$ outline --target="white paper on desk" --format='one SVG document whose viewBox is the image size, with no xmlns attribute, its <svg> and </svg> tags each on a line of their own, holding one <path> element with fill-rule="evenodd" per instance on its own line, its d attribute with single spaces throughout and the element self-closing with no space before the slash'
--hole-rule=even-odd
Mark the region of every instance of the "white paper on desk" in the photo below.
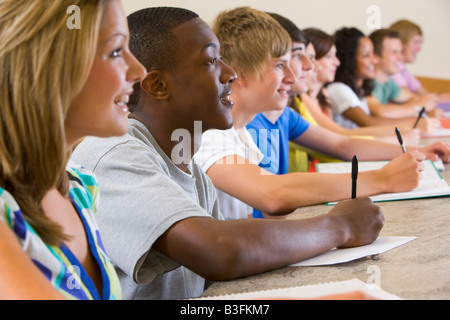
<svg viewBox="0 0 450 320">
<path fill-rule="evenodd" d="M 371 200 L 375 202 L 412 199 L 425 198 L 443 196 L 450 196 L 450 187 L 446 181 L 442 177 L 431 160 L 426 160 L 422 162 L 426 168 L 422 172 L 422 177 L 417 188 L 407 192 L 387 193 L 370 196 Z M 324 173 L 351 173 L 351 162 L 337 162 L 335 163 L 320 163 L 316 165 L 317 172 Z M 379 169 L 388 163 L 388 161 L 359 161 L 358 166 L 359 172 Z M 329 203 L 330 204 L 334 204 L 337 202 Z"/>
<path fill-rule="evenodd" d="M 340 249 L 334 249 L 312 258 L 290 265 L 293 266 L 317 266 L 338 264 L 347 262 L 373 255 L 380 254 L 399 246 L 416 239 L 418 237 L 392 236 L 387 237 L 380 237 L 372 243 L 364 246 Z"/>
</svg>

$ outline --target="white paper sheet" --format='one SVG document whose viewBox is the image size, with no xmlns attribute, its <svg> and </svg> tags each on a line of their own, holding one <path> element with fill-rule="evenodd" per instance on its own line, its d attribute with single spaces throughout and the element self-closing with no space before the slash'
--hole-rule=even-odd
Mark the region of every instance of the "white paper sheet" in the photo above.
<svg viewBox="0 0 450 320">
<path fill-rule="evenodd" d="M 364 246 L 340 249 L 334 249 L 312 258 L 296 263 L 290 266 L 319 266 L 343 263 L 369 256 L 380 254 L 399 246 L 416 239 L 418 237 L 392 236 L 380 237 L 372 243 Z"/>
</svg>

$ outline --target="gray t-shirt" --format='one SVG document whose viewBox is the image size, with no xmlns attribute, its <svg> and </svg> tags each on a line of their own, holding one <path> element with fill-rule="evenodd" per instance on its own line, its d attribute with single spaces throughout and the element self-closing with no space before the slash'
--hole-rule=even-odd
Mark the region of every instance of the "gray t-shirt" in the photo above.
<svg viewBox="0 0 450 320">
<path fill-rule="evenodd" d="M 124 299 L 180 299 L 198 297 L 204 290 L 204 279 L 151 248 L 154 242 L 174 224 L 189 217 L 200 216 L 223 219 L 218 206 L 217 196 L 213 184 L 199 166 L 193 161 L 189 164 L 190 175 L 177 168 L 161 149 L 145 126 L 138 121 L 130 119 L 129 133 L 122 137 L 108 138 L 86 138 L 75 150 L 72 157 L 73 161 L 94 172 L 98 179 L 101 198 L 98 207 L 97 220 L 105 249 L 116 268 L 122 286 Z"/>
</svg>

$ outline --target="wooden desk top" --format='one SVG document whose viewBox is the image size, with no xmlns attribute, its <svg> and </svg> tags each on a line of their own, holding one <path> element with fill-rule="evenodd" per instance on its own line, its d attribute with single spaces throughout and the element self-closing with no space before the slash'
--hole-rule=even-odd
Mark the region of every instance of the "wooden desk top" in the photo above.
<svg viewBox="0 0 450 320">
<path fill-rule="evenodd" d="M 450 196 L 441 198 L 409 200 L 378 203 L 385 215 L 385 224 L 379 236 L 415 236 L 417 239 L 379 255 L 376 260 L 370 257 L 331 266 L 309 267 L 286 267 L 262 274 L 231 281 L 213 283 L 204 293 L 203 297 L 305 285 L 348 280 L 355 278 L 369 284 L 374 283 L 374 276 L 378 278 L 381 289 L 405 299 L 450 299 Z M 323 205 L 298 208 L 288 219 L 305 218 L 328 213 L 331 207 Z M 446 164 L 442 176 L 450 185 L 450 164 Z M 428 139 L 423 141 L 428 144 L 433 141 Z"/>
</svg>

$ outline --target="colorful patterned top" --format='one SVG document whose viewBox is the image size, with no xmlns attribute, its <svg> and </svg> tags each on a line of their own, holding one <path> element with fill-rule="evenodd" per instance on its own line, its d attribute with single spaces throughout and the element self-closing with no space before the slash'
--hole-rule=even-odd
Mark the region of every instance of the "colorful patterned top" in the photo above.
<svg viewBox="0 0 450 320">
<path fill-rule="evenodd" d="M 69 176 L 70 184 L 70 198 L 83 223 L 91 252 L 101 271 L 103 291 L 100 296 L 92 280 L 81 264 L 68 248 L 63 244 L 58 247 L 45 244 L 32 228 L 25 220 L 15 199 L 5 190 L 0 187 L 0 223 L 6 223 L 16 235 L 22 247 L 35 264 L 59 292 L 68 299 L 93 300 L 114 300 L 122 298 L 121 286 L 114 268 L 105 252 L 94 216 L 97 207 L 98 197 L 98 182 L 91 172 L 71 164 L 67 166 L 66 170 Z"/>
</svg>

